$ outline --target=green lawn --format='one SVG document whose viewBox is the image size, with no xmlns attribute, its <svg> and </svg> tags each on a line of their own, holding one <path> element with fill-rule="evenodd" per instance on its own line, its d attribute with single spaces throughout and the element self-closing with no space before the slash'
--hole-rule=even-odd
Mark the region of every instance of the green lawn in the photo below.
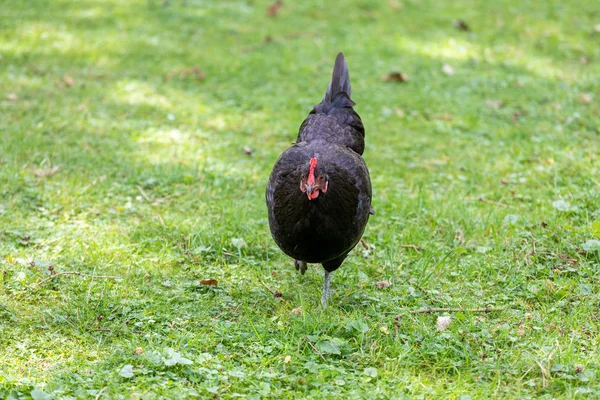
<svg viewBox="0 0 600 400">
<path fill-rule="evenodd" d="M 124 399 L 182 398 L 447 399 L 600 398 L 600 9 L 598 1 L 457 1 L 405 0 L 285 1 L 275 18 L 267 16 L 268 1 L 138 0 L 0 0 L 0 398 L 19 399 L 79 398 Z M 300 122 L 324 95 L 337 51 L 343 51 L 348 59 L 355 103 L 367 130 L 366 160 L 372 175 L 375 210 L 364 237 L 369 249 L 359 245 L 333 277 L 328 309 L 321 309 L 322 268 L 316 265 L 301 277 L 270 237 L 263 191 L 276 157 L 295 139 Z M 390 72 L 405 72 L 408 82 L 385 81 Z M 452 308 L 447 312 L 409 313 L 424 307 Z M 452 317 L 446 330 L 437 330 L 438 316 Z M 468 24 L 468 32 L 453 26 L 459 18 Z M 218 281 L 217 287 L 201 283 L 209 278 Z M 489 306 L 494 312 L 473 312 Z"/>
</svg>

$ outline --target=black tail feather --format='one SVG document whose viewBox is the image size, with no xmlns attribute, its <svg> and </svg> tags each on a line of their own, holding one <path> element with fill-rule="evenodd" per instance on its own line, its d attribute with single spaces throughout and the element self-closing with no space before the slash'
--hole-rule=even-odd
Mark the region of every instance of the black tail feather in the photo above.
<svg viewBox="0 0 600 400">
<path fill-rule="evenodd" d="M 338 95 L 344 92 L 349 100 L 350 99 L 351 93 L 351 86 L 348 68 L 344 55 L 340 52 L 337 56 L 335 62 L 331 80 L 325 96 L 323 100 L 324 103 L 329 103 L 335 100 Z"/>
</svg>

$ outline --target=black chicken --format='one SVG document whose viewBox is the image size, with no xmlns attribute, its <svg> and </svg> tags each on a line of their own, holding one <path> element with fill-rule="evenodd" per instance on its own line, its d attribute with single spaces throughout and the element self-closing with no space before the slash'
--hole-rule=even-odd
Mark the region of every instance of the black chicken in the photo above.
<svg viewBox="0 0 600 400">
<path fill-rule="evenodd" d="M 320 104 L 316 105 L 301 125 L 296 143 L 280 155 L 271 173 L 266 191 L 266 198 L 271 233 L 276 243 L 286 254 L 295 259 L 295 266 L 303 275 L 309 263 L 321 263 L 325 270 L 322 304 L 325 308 L 329 293 L 330 273 L 338 268 L 361 238 L 370 214 L 375 214 L 371 204 L 372 192 L 368 169 L 361 156 L 364 150 L 364 129 L 360 116 L 351 108 L 356 104 L 350 99 L 351 91 L 348 68 L 343 54 L 339 53 L 336 58 L 331 81 L 324 98 Z"/>
</svg>

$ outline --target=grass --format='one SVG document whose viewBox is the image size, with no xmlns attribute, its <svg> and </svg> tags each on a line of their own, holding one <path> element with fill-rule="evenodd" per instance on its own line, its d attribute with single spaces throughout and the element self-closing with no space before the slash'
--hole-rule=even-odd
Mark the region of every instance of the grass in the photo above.
<svg viewBox="0 0 600 400">
<path fill-rule="evenodd" d="M 527 1 L 471 2 L 401 1 L 285 2 L 276 18 L 266 17 L 266 1 L 48 1 L 2 2 L 0 15 L 0 398 L 58 398 L 398 398 L 591 398 L 600 396 L 599 313 L 600 219 L 599 188 L 600 18 L 597 1 Z M 329 308 L 319 307 L 322 273 L 318 265 L 300 277 L 269 236 L 264 201 L 264 186 L 278 154 L 293 141 L 303 118 L 324 94 L 336 52 L 347 55 L 357 108 L 367 128 L 366 159 L 373 178 L 375 215 L 365 230 L 369 251 L 359 246 L 333 278 Z M 393 71 L 407 73 L 408 83 L 388 82 L 381 77 Z M 460 312 L 408 313 L 423 307 L 458 308 Z M 437 330 L 437 316 L 452 316 L 447 330 Z M 469 32 L 452 27 L 456 19 L 467 21 Z M 488 314 L 467 311 L 479 307 L 500 308 Z M 444 63 L 452 67 L 455 74 L 442 73 Z M 391 287 L 377 288 L 377 281 L 390 281 Z M 200 283 L 215 278 L 217 287 Z M 284 293 L 276 299 L 267 288 Z"/>
</svg>

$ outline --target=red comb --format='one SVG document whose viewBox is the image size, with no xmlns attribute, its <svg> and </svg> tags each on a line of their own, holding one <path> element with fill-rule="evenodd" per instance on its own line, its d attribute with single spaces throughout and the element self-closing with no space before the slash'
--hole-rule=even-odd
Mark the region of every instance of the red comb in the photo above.
<svg viewBox="0 0 600 400">
<path fill-rule="evenodd" d="M 317 158 L 314 158 L 314 157 L 310 159 L 310 168 L 307 180 L 307 184 L 314 184 L 315 180 L 314 171 L 317 164 Z"/>
</svg>

